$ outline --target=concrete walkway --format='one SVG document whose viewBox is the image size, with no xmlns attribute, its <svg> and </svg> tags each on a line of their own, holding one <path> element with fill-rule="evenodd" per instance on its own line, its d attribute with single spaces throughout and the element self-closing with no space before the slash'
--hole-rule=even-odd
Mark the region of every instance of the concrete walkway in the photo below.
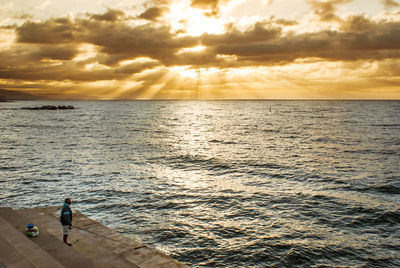
<svg viewBox="0 0 400 268">
<path fill-rule="evenodd" d="M 159 251 L 153 249 L 129 237 L 124 236 L 96 222 L 74 210 L 73 229 L 67 240 L 74 245 L 70 247 L 62 242 L 62 229 L 58 220 L 60 207 L 47 207 L 22 210 L 15 211 L 10 208 L 0 208 L 0 267 L 67 267 L 76 268 L 83 267 L 87 268 L 94 267 L 157 267 L 164 268 L 187 267 L 187 266 L 173 259 Z M 28 238 L 25 233 L 25 227 L 27 223 L 33 223 L 39 227 L 40 233 L 37 238 Z"/>
</svg>

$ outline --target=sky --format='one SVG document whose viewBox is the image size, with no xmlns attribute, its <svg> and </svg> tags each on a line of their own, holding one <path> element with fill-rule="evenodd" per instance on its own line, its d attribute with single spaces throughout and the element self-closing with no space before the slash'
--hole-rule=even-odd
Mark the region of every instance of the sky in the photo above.
<svg viewBox="0 0 400 268">
<path fill-rule="evenodd" d="M 185 0 L 71 0 L 67 1 L 51 0 L 0 0 L 0 89 L 24 92 L 48 99 L 323 99 L 400 99 L 400 1 L 396 0 Z"/>
</svg>

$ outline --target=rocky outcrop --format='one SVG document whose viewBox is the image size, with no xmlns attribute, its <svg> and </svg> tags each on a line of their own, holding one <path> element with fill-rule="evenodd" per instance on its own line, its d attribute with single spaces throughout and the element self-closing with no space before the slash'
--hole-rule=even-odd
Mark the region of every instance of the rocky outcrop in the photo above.
<svg viewBox="0 0 400 268">
<path fill-rule="evenodd" d="M 76 109 L 72 106 L 68 105 L 69 106 L 61 105 L 56 106 L 50 105 L 44 105 L 46 106 L 36 107 L 24 107 L 20 109 L 33 110 L 67 110 Z"/>
</svg>

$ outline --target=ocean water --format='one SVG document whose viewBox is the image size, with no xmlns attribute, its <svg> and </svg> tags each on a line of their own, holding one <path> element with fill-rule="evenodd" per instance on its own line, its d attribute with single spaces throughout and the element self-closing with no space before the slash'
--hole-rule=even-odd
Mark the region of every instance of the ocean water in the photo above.
<svg viewBox="0 0 400 268">
<path fill-rule="evenodd" d="M 25 101 L 21 102 L 0 103 L 0 206 L 19 208 L 61 205 L 65 197 L 72 197 L 72 207 L 118 231 L 135 237 L 183 262 L 195 267 L 321 267 L 344 266 L 367 267 L 400 267 L 400 101 L 71 101 L 65 102 Z M 60 104 L 75 106 L 76 110 L 44 111 L 22 110 L 18 108 Z"/>
</svg>

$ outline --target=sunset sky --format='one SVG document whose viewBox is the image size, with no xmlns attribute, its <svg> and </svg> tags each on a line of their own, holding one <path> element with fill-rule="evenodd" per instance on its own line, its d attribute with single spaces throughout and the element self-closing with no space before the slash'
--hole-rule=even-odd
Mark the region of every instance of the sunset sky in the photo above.
<svg viewBox="0 0 400 268">
<path fill-rule="evenodd" d="M 67 1 L 51 0 L 0 0 L 0 89 L 12 90 L 30 93 L 46 98 L 61 99 L 312 99 L 400 99 L 400 1 L 390 0 L 206 0 L 71 0 Z"/>
</svg>

